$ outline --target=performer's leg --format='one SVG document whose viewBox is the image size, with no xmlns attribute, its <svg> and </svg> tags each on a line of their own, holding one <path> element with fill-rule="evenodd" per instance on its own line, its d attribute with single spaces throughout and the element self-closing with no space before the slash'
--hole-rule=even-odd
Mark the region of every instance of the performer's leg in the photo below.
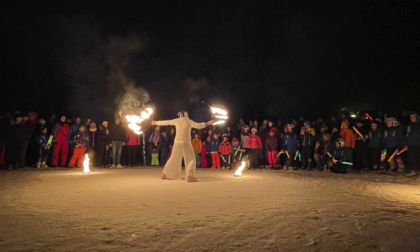
<svg viewBox="0 0 420 252">
<path fill-rule="evenodd" d="M 171 155 L 163 169 L 163 173 L 165 176 L 165 178 L 176 179 L 180 179 L 181 177 L 181 171 L 182 167 L 181 166 L 183 153 L 181 142 L 175 142 L 174 146 L 173 146 Z M 162 178 L 164 178 L 163 176 L 162 174 Z"/>
<path fill-rule="evenodd" d="M 191 143 L 187 142 L 183 142 L 183 155 L 187 180 L 188 181 L 188 178 L 194 178 L 195 181 L 189 181 L 190 182 L 196 182 L 195 176 L 196 164 L 196 160 L 194 151 L 192 147 Z"/>
</svg>

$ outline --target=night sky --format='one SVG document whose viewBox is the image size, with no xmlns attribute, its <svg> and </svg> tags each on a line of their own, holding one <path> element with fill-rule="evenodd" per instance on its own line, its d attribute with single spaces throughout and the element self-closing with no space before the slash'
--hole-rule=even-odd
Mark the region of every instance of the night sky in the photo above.
<svg viewBox="0 0 420 252">
<path fill-rule="evenodd" d="M 419 109 L 420 85 L 420 17 L 418 1 L 294 1 L 119 1 L 0 1 L 1 39 L 1 112 L 33 109 L 47 115 L 54 111 L 86 116 L 93 114 L 98 117 L 115 113 L 115 101 L 118 91 L 118 81 L 112 80 L 115 72 L 109 60 L 112 55 L 127 78 L 140 87 L 146 89 L 157 108 L 157 118 L 175 117 L 178 110 L 187 110 L 196 115 L 202 99 L 208 103 L 220 103 L 229 108 L 230 114 L 247 119 L 311 117 L 336 115 L 342 107 L 389 112 L 398 112 L 404 109 Z M 104 109 L 96 112 L 103 105 Z"/>
</svg>

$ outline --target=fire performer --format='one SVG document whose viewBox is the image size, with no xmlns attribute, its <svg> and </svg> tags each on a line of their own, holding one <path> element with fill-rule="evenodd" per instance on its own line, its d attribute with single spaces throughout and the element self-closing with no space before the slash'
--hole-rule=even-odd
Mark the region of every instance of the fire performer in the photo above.
<svg viewBox="0 0 420 252">
<path fill-rule="evenodd" d="M 197 182 L 195 175 L 196 163 L 194 151 L 191 144 L 191 135 L 190 137 L 191 128 L 202 129 L 208 125 L 212 125 L 214 123 L 214 119 L 206 123 L 198 123 L 193 121 L 189 119 L 187 111 L 178 113 L 180 118 L 172 120 L 162 121 L 152 121 L 152 125 L 159 125 L 163 126 L 174 125 L 176 129 L 177 134 L 176 134 L 171 156 L 168 161 L 164 167 L 161 179 L 181 179 L 182 161 L 183 158 L 186 166 L 186 176 L 188 182 Z"/>
</svg>

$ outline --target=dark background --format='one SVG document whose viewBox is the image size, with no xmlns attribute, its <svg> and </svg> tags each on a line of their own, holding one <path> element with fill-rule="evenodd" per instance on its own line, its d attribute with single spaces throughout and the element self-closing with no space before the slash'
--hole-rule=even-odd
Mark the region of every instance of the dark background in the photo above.
<svg viewBox="0 0 420 252">
<path fill-rule="evenodd" d="M 188 109 L 195 119 L 206 113 L 201 107 L 201 102 L 222 104 L 228 108 L 232 116 L 250 119 L 330 116 L 344 107 L 354 110 L 363 109 L 396 113 L 406 109 L 419 109 L 420 87 L 419 83 L 420 55 L 420 18 L 418 1 L 177 1 L 121 1 L 0 1 L 1 39 L 1 86 L 0 99 L 2 112 L 17 110 L 35 110 L 47 115 L 54 111 L 96 117 L 108 116 L 116 111 L 115 98 L 118 94 L 118 88 L 111 92 L 104 87 L 117 83 L 109 81 L 112 70 L 109 65 L 109 44 L 113 37 L 122 40 L 132 37 L 140 41 L 141 48 L 124 54 L 130 61 L 123 69 L 124 74 L 138 86 L 146 89 L 157 108 L 156 118 L 176 117 L 176 111 Z M 108 108 L 101 111 L 92 109 L 103 106 Z"/>
</svg>

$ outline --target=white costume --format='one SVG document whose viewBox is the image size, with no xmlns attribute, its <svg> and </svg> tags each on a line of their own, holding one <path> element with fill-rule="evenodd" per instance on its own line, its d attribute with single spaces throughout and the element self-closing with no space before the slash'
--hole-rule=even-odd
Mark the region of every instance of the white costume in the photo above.
<svg viewBox="0 0 420 252">
<path fill-rule="evenodd" d="M 176 128 L 176 134 L 172 151 L 171 155 L 168 161 L 164 167 L 163 173 L 170 179 L 181 179 L 182 165 L 182 157 L 184 160 L 185 168 L 186 172 L 186 176 L 194 177 L 195 173 L 196 165 L 196 161 L 194 151 L 192 147 L 191 140 L 191 128 L 200 129 L 206 127 L 206 123 L 197 123 L 193 121 L 188 118 L 188 114 L 185 112 L 184 114 L 180 113 L 180 118 L 178 119 L 163 121 L 156 121 L 156 125 L 163 125 L 161 126 L 174 125 Z"/>
</svg>

